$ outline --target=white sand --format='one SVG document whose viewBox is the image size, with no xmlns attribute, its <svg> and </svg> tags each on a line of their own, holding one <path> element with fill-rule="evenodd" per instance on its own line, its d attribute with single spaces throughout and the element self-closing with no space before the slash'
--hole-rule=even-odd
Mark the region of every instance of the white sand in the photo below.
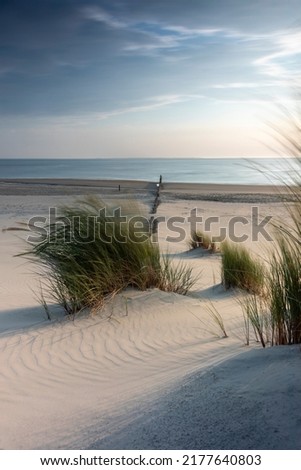
<svg viewBox="0 0 301 470">
<path fill-rule="evenodd" d="M 301 444 L 300 407 L 301 379 L 299 374 L 301 362 L 300 348 L 296 346 L 284 346 L 266 349 L 254 349 L 213 367 L 206 368 L 205 372 L 199 372 L 183 380 L 181 384 L 166 393 L 155 403 L 116 430 L 105 437 L 94 442 L 91 448 L 98 449 L 214 449 L 218 450 L 227 449 L 245 450 L 264 449 L 274 450 L 285 449 L 300 449 Z"/>
<path fill-rule="evenodd" d="M 31 265 L 12 256 L 23 250 L 24 244 L 10 231 L 0 232 L 0 344 L 1 364 L 0 387 L 0 412 L 2 420 L 0 438 L 0 447 L 6 449 L 33 449 L 118 448 L 195 448 L 205 443 L 222 448 L 241 448 L 242 442 L 248 448 L 260 446 L 256 438 L 259 415 L 253 418 L 248 407 L 241 410 L 240 394 L 260 409 L 272 400 L 278 404 L 285 400 L 287 391 L 296 420 L 288 422 L 275 433 L 275 440 L 269 435 L 266 448 L 287 448 L 297 446 L 301 416 L 298 411 L 299 397 L 289 390 L 300 390 L 300 374 L 294 374 L 300 358 L 296 351 L 286 354 L 283 361 L 277 353 L 261 351 L 254 341 L 250 348 L 257 351 L 245 354 L 244 337 L 242 314 L 235 294 L 224 291 L 220 284 L 220 254 L 210 256 L 198 250 L 187 252 L 187 240 L 180 243 L 166 243 L 168 229 L 163 226 L 158 229 L 161 248 L 175 254 L 175 262 L 183 260 L 201 275 L 192 295 L 186 297 L 154 290 L 143 292 L 128 290 L 118 295 L 103 311 L 93 315 L 83 315 L 73 321 L 64 319 L 61 312 L 52 307 L 54 321 L 49 322 L 33 293 L 39 286 Z M 20 184 L 8 190 L 2 185 L 0 230 L 28 217 L 47 213 L 47 208 L 67 198 L 68 190 L 60 196 L 49 196 L 49 186 L 39 188 L 39 196 L 32 195 L 33 185 L 20 195 Z M 218 214 L 226 225 L 231 216 L 239 214 L 249 217 L 252 204 L 244 204 L 174 199 L 173 192 L 166 192 L 164 202 L 159 206 L 158 215 L 187 215 L 192 208 L 198 206 L 205 216 Z M 202 440 L 196 440 L 195 434 L 202 423 L 201 419 L 190 424 L 188 419 L 179 419 L 189 412 L 196 416 L 206 408 L 214 410 L 213 396 L 224 400 L 223 388 L 237 391 L 228 416 L 207 413 L 206 428 L 202 428 Z M 242 440 L 233 432 L 233 442 L 219 429 L 220 440 L 209 439 L 218 423 L 234 422 L 241 413 L 250 424 L 249 437 Z M 207 311 L 211 302 L 222 315 L 229 337 L 225 339 Z M 280 214 L 280 203 L 261 203 L 262 214 Z M 147 204 L 151 202 L 153 188 L 144 187 L 142 195 L 135 189 L 132 193 Z M 177 439 L 167 439 L 167 425 L 178 429 Z M 257 254 L 263 255 L 263 244 L 247 242 Z M 217 364 L 236 356 L 235 362 L 228 362 L 216 369 Z M 264 357 L 272 358 L 265 362 L 265 368 L 256 369 Z M 135 431 L 129 440 L 128 427 L 131 422 Z M 158 421 L 158 414 L 168 415 L 168 419 Z M 222 381 L 218 389 L 212 374 Z M 152 428 L 154 421 L 157 426 L 155 441 Z M 202 404 L 200 408 L 196 407 L 198 393 Z M 274 409 L 276 423 L 279 406 Z M 247 366 L 252 368 L 251 375 L 247 374 Z M 202 394 L 203 383 L 207 394 Z M 171 409 L 175 402 L 175 415 Z M 246 385 L 242 393 L 242 381 Z M 224 366 L 229 373 L 223 374 Z M 191 193 L 187 186 L 185 193 Z M 239 425 L 242 429 L 244 420 Z"/>
</svg>

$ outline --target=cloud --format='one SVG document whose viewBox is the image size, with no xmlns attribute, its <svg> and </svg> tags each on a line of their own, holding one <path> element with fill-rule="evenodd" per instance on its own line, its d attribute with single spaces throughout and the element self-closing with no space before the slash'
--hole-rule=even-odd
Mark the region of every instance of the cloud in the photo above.
<svg viewBox="0 0 301 470">
<path fill-rule="evenodd" d="M 287 78 L 285 79 L 295 78 L 300 75 L 298 70 L 294 70 L 288 62 L 287 58 L 297 58 L 297 56 L 301 55 L 301 33 L 300 29 L 295 31 L 285 31 L 280 32 L 276 35 L 270 37 L 274 51 L 255 60 L 254 65 L 260 68 L 261 73 L 269 76 Z"/>
<path fill-rule="evenodd" d="M 163 28 L 167 31 L 170 31 L 178 34 L 181 36 L 185 37 L 204 36 L 212 36 L 217 34 L 223 32 L 223 30 L 218 28 L 189 28 L 184 26 L 178 25 L 168 25 Z"/>
<path fill-rule="evenodd" d="M 218 89 L 231 89 L 250 88 L 256 88 L 260 86 L 262 86 L 262 84 L 249 82 L 233 82 L 235 83 L 218 84 L 212 85 L 211 88 Z"/>
<path fill-rule="evenodd" d="M 178 47 L 181 39 L 176 34 L 172 34 L 163 26 L 158 22 L 150 22 L 146 21 L 142 23 L 140 22 L 128 25 L 128 30 L 131 34 L 132 40 L 126 40 L 122 47 L 122 51 L 142 54 L 144 51 L 146 55 L 152 51 L 164 49 L 169 49 Z"/>
<path fill-rule="evenodd" d="M 276 79 L 274 80 L 276 81 L 263 82 L 265 81 L 255 82 L 238 82 L 224 83 L 211 85 L 211 88 L 216 89 L 220 89 L 224 90 L 231 89 L 254 89 L 272 87 L 282 87 L 287 86 L 287 84 L 284 80 Z"/>
<path fill-rule="evenodd" d="M 138 105 L 121 108 L 114 109 L 110 111 L 102 112 L 95 115 L 96 118 L 103 120 L 113 117 L 125 114 L 141 112 L 150 111 L 164 107 L 197 99 L 201 99 L 205 97 L 202 95 L 192 94 L 194 95 L 175 95 L 157 96 L 150 98 L 143 103 Z"/>
<path fill-rule="evenodd" d="M 300 35 L 276 34 L 275 25 L 279 20 L 283 23 L 288 6 L 279 0 L 274 0 L 272 9 L 269 1 L 242 2 L 238 0 L 227 0 L 227 10 L 223 0 L 173 0 L 173 2 L 130 0 L 23 0 L 4 1 L 0 2 L 0 86 L 1 116 L 33 115 L 40 116 L 82 115 L 86 113 L 101 113 L 105 116 L 114 113 L 136 112 L 136 106 L 127 107 L 124 103 L 143 103 L 141 110 L 161 105 L 155 102 L 149 103 L 146 96 L 187 96 L 197 90 L 208 88 L 232 91 L 241 88 L 259 88 L 264 83 L 269 72 L 269 82 L 276 80 L 276 75 L 289 70 L 293 74 L 293 67 L 287 63 L 289 58 L 298 59 Z M 294 5 L 296 0 L 287 0 L 290 5 Z M 221 76 L 225 83 L 219 83 Z M 269 12 L 270 22 L 266 21 Z M 265 31 L 261 26 L 265 23 Z"/>
<path fill-rule="evenodd" d="M 242 39 L 245 40 L 246 36 L 241 32 L 223 28 L 195 28 L 184 26 L 180 24 L 170 24 L 157 21 L 145 21 L 142 23 L 132 23 L 127 25 L 129 30 L 140 34 L 139 42 L 133 41 L 124 45 L 123 50 L 129 52 L 148 55 L 161 50 L 172 49 L 176 50 L 181 48 L 194 49 L 201 46 L 202 44 L 207 45 L 211 42 L 223 44 L 229 43 L 233 43 L 233 40 L 237 41 Z"/>
<path fill-rule="evenodd" d="M 128 25 L 124 22 L 117 19 L 112 15 L 107 12 L 103 9 L 97 6 L 86 6 L 88 7 L 84 7 L 81 11 L 83 16 L 83 18 L 94 21 L 103 23 L 112 28 L 126 28 Z"/>
</svg>

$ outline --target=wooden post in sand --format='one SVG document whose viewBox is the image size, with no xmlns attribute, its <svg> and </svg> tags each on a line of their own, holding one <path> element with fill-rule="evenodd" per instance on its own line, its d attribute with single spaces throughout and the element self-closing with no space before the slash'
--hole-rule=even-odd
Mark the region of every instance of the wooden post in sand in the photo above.
<svg viewBox="0 0 301 470">
<path fill-rule="evenodd" d="M 160 202 L 160 192 L 162 184 L 162 175 L 160 175 L 159 182 L 156 186 L 157 186 L 155 198 L 151 212 L 151 214 L 156 214 L 158 206 L 159 206 Z M 156 234 L 157 233 L 158 225 L 156 222 L 156 220 L 153 215 L 152 215 L 150 219 L 150 229 L 152 234 Z"/>
</svg>

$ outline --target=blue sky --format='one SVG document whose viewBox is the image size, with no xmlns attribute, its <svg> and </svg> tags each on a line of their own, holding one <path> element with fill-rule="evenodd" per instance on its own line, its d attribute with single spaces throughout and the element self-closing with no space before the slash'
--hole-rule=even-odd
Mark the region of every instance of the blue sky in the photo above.
<svg viewBox="0 0 301 470">
<path fill-rule="evenodd" d="M 275 120 L 275 111 L 280 102 L 290 107 L 293 91 L 299 77 L 301 50 L 301 0 L 148 0 L 2 0 L 0 4 L 0 157 L 133 157 L 262 156 L 274 154 L 266 120 Z"/>
</svg>

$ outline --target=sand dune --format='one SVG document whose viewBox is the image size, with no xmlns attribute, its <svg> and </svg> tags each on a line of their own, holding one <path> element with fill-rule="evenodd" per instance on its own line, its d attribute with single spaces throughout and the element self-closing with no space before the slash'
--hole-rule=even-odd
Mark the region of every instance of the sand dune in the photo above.
<svg viewBox="0 0 301 470">
<path fill-rule="evenodd" d="M 75 428 L 71 439 L 83 444 L 82 430 L 90 419 L 104 419 L 110 412 L 119 413 L 124 404 L 134 400 L 149 400 L 153 394 L 165 389 L 187 374 L 231 356 L 243 348 L 240 338 L 226 339 L 217 338 L 220 333 L 202 304 L 197 300 L 154 290 L 146 293 L 125 292 L 100 314 L 73 320 L 63 320 L 50 323 L 36 324 L 32 327 L 16 331 L 7 329 L 2 332 L 0 341 L 2 369 L 0 384 L 0 402 L 7 420 L 5 433 L 2 437 L 1 446 L 5 448 L 49 447 L 62 448 L 75 444 L 65 439 L 68 432 L 68 420 L 74 420 Z M 237 314 L 231 314 L 231 331 L 237 329 L 239 334 L 240 315 L 234 301 L 228 299 L 228 309 L 235 309 Z M 97 436 L 107 434 L 107 429 L 97 426 Z M 32 321 L 37 319 L 32 314 Z M 92 440 L 93 432 L 88 440 Z"/>
<path fill-rule="evenodd" d="M 301 390 L 301 381 L 299 373 L 301 356 L 297 346 L 285 347 L 249 350 L 212 368 L 208 368 L 185 379 L 182 383 L 163 395 L 159 402 L 155 403 L 144 412 L 139 414 L 129 423 L 124 423 L 120 429 L 101 439 L 97 439 L 91 447 L 95 449 L 214 449 L 259 450 L 300 449 L 301 438 L 300 413 L 298 404 Z"/>
<path fill-rule="evenodd" d="M 60 311 L 51 306 L 53 320 L 48 322 L 32 291 L 39 287 L 31 266 L 12 256 L 19 252 L 24 245 L 12 232 L 0 232 L 1 267 L 0 276 L 0 346 L 1 364 L 0 387 L 0 410 L 3 422 L 0 438 L 0 447 L 7 449 L 39 449 L 90 448 L 119 445 L 149 445 L 154 441 L 126 440 L 128 423 L 135 422 L 137 433 L 141 431 L 137 423 L 142 415 L 151 411 L 167 392 L 180 386 L 184 379 L 197 372 L 203 371 L 246 351 L 244 344 L 243 320 L 237 297 L 220 286 L 220 254 L 209 256 L 199 250 L 187 252 L 187 240 L 172 244 L 166 242 L 166 229 L 159 231 L 159 241 L 163 249 L 175 255 L 174 262 L 184 261 L 191 265 L 200 278 L 192 295 L 186 297 L 154 290 L 143 292 L 128 290 L 116 296 L 104 309 L 93 315 L 85 313 L 74 319 L 65 319 Z M 48 205 L 58 203 L 55 197 L 41 196 L 37 199 L 32 196 L 22 197 L 22 206 L 18 210 L 17 196 L 3 196 L 5 210 L 0 219 L 0 229 L 7 227 L 17 218 L 24 218 L 47 210 Z M 233 214 L 248 212 L 249 206 L 208 202 L 201 202 L 203 213 L 213 214 L 218 213 L 227 220 Z M 167 201 L 159 206 L 159 214 L 187 214 L 195 204 L 186 200 L 175 203 Z M 224 337 L 208 311 L 211 301 L 222 315 L 229 338 Z M 262 205 L 262 211 L 278 213 L 277 205 Z M 178 440 L 176 445 L 184 447 L 189 449 L 189 441 Z M 244 368 L 242 358 L 239 367 Z"/>
</svg>

